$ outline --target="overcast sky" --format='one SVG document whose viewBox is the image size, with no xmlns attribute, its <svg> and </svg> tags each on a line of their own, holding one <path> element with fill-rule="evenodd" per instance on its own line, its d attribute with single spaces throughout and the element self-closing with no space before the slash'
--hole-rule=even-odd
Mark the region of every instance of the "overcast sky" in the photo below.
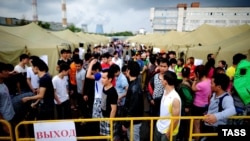
<svg viewBox="0 0 250 141">
<path fill-rule="evenodd" d="M 130 31 L 134 32 L 140 30 L 138 29 L 143 28 L 147 31 L 152 31 L 149 20 L 150 10 L 151 7 L 175 7 L 179 3 L 187 3 L 189 7 L 191 3 L 195 1 L 199 1 L 201 7 L 242 7 L 250 7 L 250 0 L 66 0 L 67 15 L 67 19 L 68 23 L 72 23 L 78 27 L 81 27 L 81 24 L 87 24 L 89 32 L 95 32 L 96 24 L 103 24 L 104 32 L 110 33 L 108 32 Z M 25 19 L 32 20 L 32 0 L 0 0 L 0 17 L 12 17 L 21 19 L 21 18 L 25 17 Z M 62 17 L 61 6 L 61 0 L 37 0 L 37 6 L 38 20 L 44 21 L 48 21 L 61 22 Z"/>
</svg>

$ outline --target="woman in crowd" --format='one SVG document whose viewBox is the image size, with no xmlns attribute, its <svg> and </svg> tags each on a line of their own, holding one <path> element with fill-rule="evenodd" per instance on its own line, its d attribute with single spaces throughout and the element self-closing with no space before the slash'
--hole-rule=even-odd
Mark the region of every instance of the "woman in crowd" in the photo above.
<svg viewBox="0 0 250 141">
<path fill-rule="evenodd" d="M 207 109 L 208 103 L 208 98 L 211 93 L 211 79 L 207 78 L 206 74 L 205 67 L 204 65 L 200 65 L 195 68 L 195 70 L 194 81 L 192 85 L 192 89 L 195 93 L 192 110 L 192 116 L 203 116 L 205 113 Z M 194 122 L 194 133 L 200 133 L 200 119 L 195 119 Z M 195 141 L 199 141 L 199 137 L 197 137 L 196 136 Z"/>
</svg>

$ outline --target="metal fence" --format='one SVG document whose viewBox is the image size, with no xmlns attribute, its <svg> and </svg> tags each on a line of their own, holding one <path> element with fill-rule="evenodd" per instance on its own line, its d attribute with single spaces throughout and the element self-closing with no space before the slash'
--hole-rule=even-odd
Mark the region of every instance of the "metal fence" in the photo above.
<svg viewBox="0 0 250 141">
<path fill-rule="evenodd" d="M 10 134 L 7 136 L 0 136 L 0 140 L 6 140 L 13 141 L 14 139 L 12 131 L 12 129 L 11 125 L 8 121 L 0 119 L 0 124 L 2 124 L 2 125 L 7 127 L 9 131 Z"/>
<path fill-rule="evenodd" d="M 87 140 L 91 139 L 95 140 L 100 139 L 108 139 L 112 141 L 113 141 L 114 127 L 114 122 L 117 121 L 130 121 L 130 141 L 134 140 L 133 139 L 133 122 L 137 120 L 148 121 L 150 121 L 150 141 L 154 140 L 153 139 L 153 126 L 155 120 L 162 119 L 168 119 L 173 120 L 175 119 L 188 120 L 190 121 L 190 125 L 193 125 L 195 119 L 201 119 L 201 120 L 205 118 L 204 116 L 182 116 L 180 117 L 136 117 L 116 118 L 102 118 L 82 119 L 71 119 L 68 121 L 74 121 L 75 123 L 88 122 L 92 122 L 109 121 L 110 123 L 110 135 L 106 136 L 76 136 L 77 140 Z M 15 128 L 15 135 L 16 141 L 25 141 L 29 140 L 32 141 L 36 139 L 34 138 L 23 138 L 19 136 L 19 130 L 20 126 L 26 126 L 30 124 L 45 122 L 58 122 L 63 120 L 45 120 L 43 121 L 23 121 L 18 124 Z M 193 126 L 190 126 L 189 133 L 189 139 L 187 140 L 192 141 L 193 136 L 194 137 L 209 136 L 218 136 L 218 133 L 193 133 Z M 234 117 L 230 117 L 230 119 L 250 119 L 250 116 L 232 116 Z M 6 137 L 0 137 L 0 140 L 7 139 L 12 140 L 13 136 L 12 137 L 12 132 L 10 132 L 10 136 Z M 5 124 L 11 129 L 10 125 L 7 121 L 1 120 L 0 121 L 1 122 Z M 171 124 L 170 131 L 171 133 L 173 130 L 173 124 Z M 170 141 L 172 141 L 173 136 L 170 136 Z M 68 120 L 64 120 L 62 121 L 66 121 Z"/>
</svg>

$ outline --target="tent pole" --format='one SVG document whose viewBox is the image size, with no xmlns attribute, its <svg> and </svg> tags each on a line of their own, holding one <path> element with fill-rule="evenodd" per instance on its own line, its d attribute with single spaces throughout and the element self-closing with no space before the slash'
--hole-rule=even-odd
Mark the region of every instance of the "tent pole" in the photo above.
<svg viewBox="0 0 250 141">
<path fill-rule="evenodd" d="M 247 58 L 250 59 L 250 48 L 248 51 Z"/>
<path fill-rule="evenodd" d="M 180 58 L 179 53 L 179 49 L 180 47 L 178 45 L 176 52 L 178 54 L 178 58 Z"/>
<path fill-rule="evenodd" d="M 187 59 L 187 55 L 189 51 L 189 46 L 187 46 L 187 48 L 185 56 L 185 62 Z"/>
<path fill-rule="evenodd" d="M 221 47 L 219 47 L 215 55 L 215 60 L 218 55 L 221 49 Z"/>
<path fill-rule="evenodd" d="M 56 46 L 58 52 L 58 56 L 60 60 L 60 52 L 58 46 L 59 45 Z"/>
<path fill-rule="evenodd" d="M 26 44 L 25 47 L 24 53 L 28 55 L 30 55 L 29 51 L 28 50 Z"/>
</svg>

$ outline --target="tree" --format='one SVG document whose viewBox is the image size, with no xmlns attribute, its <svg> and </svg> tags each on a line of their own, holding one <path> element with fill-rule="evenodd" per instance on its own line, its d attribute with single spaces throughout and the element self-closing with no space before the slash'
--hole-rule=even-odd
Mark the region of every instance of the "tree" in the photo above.
<svg viewBox="0 0 250 141">
<path fill-rule="evenodd" d="M 133 36 L 133 33 L 129 31 L 125 31 L 123 32 L 119 32 L 115 33 L 105 34 L 107 36 Z"/>
<path fill-rule="evenodd" d="M 43 26 L 43 28 L 48 29 L 50 29 L 50 24 L 46 22 Z"/>
<path fill-rule="evenodd" d="M 42 21 L 38 21 L 38 25 L 43 28 L 48 29 L 50 29 L 50 24 L 46 22 L 44 24 Z"/>
<path fill-rule="evenodd" d="M 73 32 L 80 32 L 82 30 L 79 28 L 75 27 L 75 25 L 71 24 L 73 25 L 71 25 L 68 27 L 66 28 L 72 31 Z"/>
</svg>

